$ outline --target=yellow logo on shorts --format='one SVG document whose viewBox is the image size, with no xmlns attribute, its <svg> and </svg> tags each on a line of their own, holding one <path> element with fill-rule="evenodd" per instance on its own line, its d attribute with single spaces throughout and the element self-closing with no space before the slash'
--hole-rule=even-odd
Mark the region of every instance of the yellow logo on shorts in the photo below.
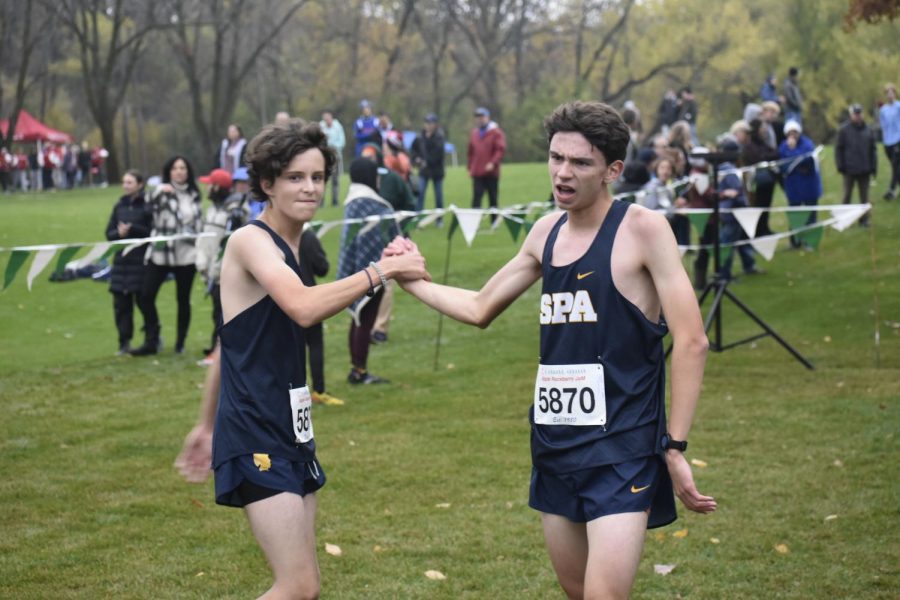
<svg viewBox="0 0 900 600">
<path fill-rule="evenodd" d="M 270 458 L 268 454 L 253 454 L 253 458 L 254 464 L 258 467 L 260 471 L 268 471 L 271 467 L 271 462 Z"/>
<path fill-rule="evenodd" d="M 647 485 L 639 488 L 634 485 L 631 486 L 631 493 L 635 494 L 643 491 L 649 488 L 650 486 L 649 484 Z"/>
</svg>

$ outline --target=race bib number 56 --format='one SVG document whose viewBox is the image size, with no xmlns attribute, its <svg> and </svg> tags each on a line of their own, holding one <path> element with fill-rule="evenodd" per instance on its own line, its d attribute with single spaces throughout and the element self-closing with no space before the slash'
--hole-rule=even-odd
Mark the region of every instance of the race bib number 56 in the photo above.
<svg viewBox="0 0 900 600">
<path fill-rule="evenodd" d="M 314 438 L 311 409 L 311 396 L 308 387 L 306 386 L 299 388 L 289 389 L 291 409 L 293 424 L 293 430 L 295 434 L 295 443 L 300 444 L 308 442 Z"/>
<path fill-rule="evenodd" d="M 599 364 L 579 364 L 575 365 L 539 365 L 534 394 L 534 423 L 544 425 L 601 426 L 606 426 L 606 405 L 603 367 Z"/>
</svg>

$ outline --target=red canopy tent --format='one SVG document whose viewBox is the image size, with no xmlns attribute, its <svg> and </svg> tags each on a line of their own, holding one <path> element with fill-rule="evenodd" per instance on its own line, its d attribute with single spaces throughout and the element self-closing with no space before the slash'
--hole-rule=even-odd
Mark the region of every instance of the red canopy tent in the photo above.
<svg viewBox="0 0 900 600">
<path fill-rule="evenodd" d="M 24 110 L 20 110 L 14 134 L 13 142 L 32 142 L 39 141 L 59 143 L 69 143 L 73 141 L 72 136 L 63 132 L 51 128 L 41 122 Z M 5 138 L 9 125 L 9 119 L 3 119 L 0 123 L 0 133 Z"/>
</svg>

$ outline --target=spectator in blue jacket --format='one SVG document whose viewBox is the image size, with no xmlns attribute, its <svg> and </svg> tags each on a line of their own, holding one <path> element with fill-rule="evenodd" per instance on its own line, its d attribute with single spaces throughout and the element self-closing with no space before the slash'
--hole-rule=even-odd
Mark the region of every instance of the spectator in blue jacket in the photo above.
<svg viewBox="0 0 900 600">
<path fill-rule="evenodd" d="M 373 143 L 380 147 L 382 145 L 382 141 L 378 126 L 378 120 L 373 114 L 371 103 L 367 99 L 363 99 L 360 103 L 361 116 L 354 122 L 354 135 L 356 140 L 355 157 L 359 157 L 364 146 L 368 143 Z"/>
<path fill-rule="evenodd" d="M 802 134 L 802 125 L 796 121 L 788 120 L 784 127 L 785 140 L 779 145 L 779 156 L 783 159 L 794 159 L 785 161 L 780 165 L 783 177 L 783 186 L 790 206 L 798 206 L 803 205 L 816 206 L 822 194 L 822 185 L 819 170 L 813 153 L 815 149 L 813 142 L 806 136 Z M 791 236 L 791 244 L 793 248 L 798 248 L 802 245 L 798 236 Z M 812 210 L 806 224 L 813 224 L 816 220 L 816 212 Z"/>
<path fill-rule="evenodd" d="M 738 221 L 731 212 L 720 212 L 720 242 L 724 247 L 724 258 L 718 274 L 720 279 L 728 280 L 732 279 L 731 270 L 735 252 L 739 253 L 744 273 L 748 275 L 763 273 L 755 266 L 754 249 L 748 244 L 732 245 L 746 238 Z M 736 164 L 729 162 L 722 162 L 719 168 L 721 173 L 725 173 L 718 186 L 719 203 L 720 209 L 731 209 L 748 207 L 748 202 L 741 176 L 736 170 Z M 736 141 L 728 139 L 721 144 L 720 150 L 724 153 L 740 153 L 740 146 Z"/>
</svg>

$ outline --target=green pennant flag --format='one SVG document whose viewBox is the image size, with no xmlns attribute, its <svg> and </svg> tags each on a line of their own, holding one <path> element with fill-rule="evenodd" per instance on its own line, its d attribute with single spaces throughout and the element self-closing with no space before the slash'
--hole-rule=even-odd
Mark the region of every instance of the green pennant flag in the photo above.
<svg viewBox="0 0 900 600">
<path fill-rule="evenodd" d="M 421 217 L 417 215 L 418 216 L 409 217 L 402 221 L 401 228 L 402 232 L 407 235 L 416 227 L 421 219 Z"/>
<path fill-rule="evenodd" d="M 321 228 L 324 222 L 320 221 L 313 221 L 309 223 L 308 229 L 312 231 L 313 233 L 317 233 Z"/>
<path fill-rule="evenodd" d="M 387 245 L 392 241 L 394 232 L 393 228 L 395 221 L 390 219 L 384 219 L 384 218 L 379 221 L 379 227 L 382 239 Z"/>
<path fill-rule="evenodd" d="M 804 231 L 798 234 L 797 237 L 801 242 L 811 247 L 815 250 L 817 250 L 823 237 L 824 227 L 816 227 L 816 228 Z"/>
<path fill-rule="evenodd" d="M 719 264 L 725 264 L 729 259 L 734 251 L 734 246 L 730 245 L 724 245 L 720 247 L 721 253 L 720 257 L 721 263 Z"/>
<path fill-rule="evenodd" d="M 796 230 L 806 225 L 812 211 L 789 211 L 786 213 L 791 231 Z"/>
<path fill-rule="evenodd" d="M 674 193 L 676 197 L 681 197 L 690 186 L 692 184 L 689 182 L 684 182 L 674 187 Z"/>
<path fill-rule="evenodd" d="M 712 214 L 713 213 L 688 213 L 688 218 L 698 233 L 698 234 L 702 236 L 705 230 L 707 224 Z"/>
<path fill-rule="evenodd" d="M 454 212 L 452 216 L 452 220 L 448 229 L 448 234 L 447 236 L 448 240 L 451 238 L 459 226 L 457 218 Z"/>
<path fill-rule="evenodd" d="M 30 255 L 30 251 L 20 250 L 13 250 L 8 261 L 5 272 L 3 290 L 5 290 L 14 279 L 16 275 Z"/>
<path fill-rule="evenodd" d="M 634 194 L 629 194 L 624 196 L 619 200 L 626 202 L 633 203 L 635 203 L 636 199 L 636 195 Z"/>
<path fill-rule="evenodd" d="M 504 220 L 505 224 L 511 235 L 514 242 L 517 242 L 518 237 L 521 231 L 522 225 L 519 221 L 505 218 Z"/>
<path fill-rule="evenodd" d="M 54 273 L 60 273 L 64 270 L 66 265 L 79 250 L 80 246 L 70 246 L 61 250 L 57 261 Z"/>
<path fill-rule="evenodd" d="M 343 244 L 343 248 L 349 246 L 356 238 L 359 231 L 362 227 L 362 223 L 348 223 L 346 231 L 347 233 L 346 237 L 342 240 Z"/>
<path fill-rule="evenodd" d="M 107 259 L 114 254 L 128 245 L 124 243 L 115 243 L 110 245 L 100 258 L 97 260 L 103 260 Z"/>
<path fill-rule="evenodd" d="M 526 220 L 525 220 L 523 224 L 526 232 L 526 234 L 530 232 L 534 224 L 535 223 L 530 221 Z"/>
</svg>

